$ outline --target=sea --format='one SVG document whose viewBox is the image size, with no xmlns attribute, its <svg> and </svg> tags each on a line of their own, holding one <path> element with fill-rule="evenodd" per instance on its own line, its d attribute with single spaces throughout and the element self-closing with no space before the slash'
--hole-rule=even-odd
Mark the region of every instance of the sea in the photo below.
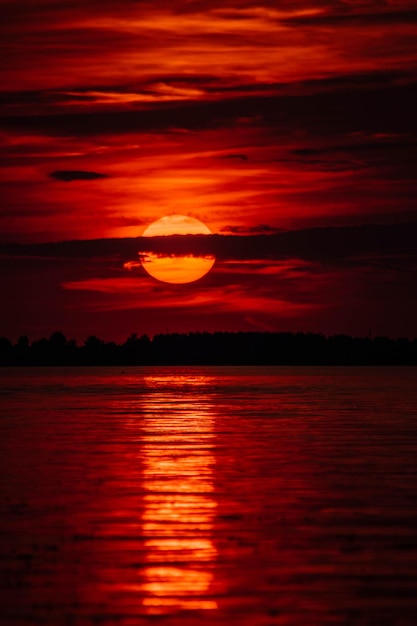
<svg viewBox="0 0 417 626">
<path fill-rule="evenodd" d="M 417 622 L 417 367 L 153 367 L 4 368 L 0 370 L 0 619 L 1 626 L 205 626 L 415 626 Z"/>
</svg>

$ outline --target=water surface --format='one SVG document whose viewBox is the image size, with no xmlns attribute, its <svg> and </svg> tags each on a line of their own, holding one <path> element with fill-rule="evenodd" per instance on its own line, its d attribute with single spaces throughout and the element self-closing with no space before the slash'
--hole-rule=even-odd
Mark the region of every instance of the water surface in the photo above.
<svg viewBox="0 0 417 626">
<path fill-rule="evenodd" d="M 87 626 L 91 625 L 190 624 L 261 626 L 320 626 L 331 625 L 415 626 L 417 611 L 417 420 L 416 368 L 324 368 L 149 367 L 138 368 L 1 369 L 0 470 L 0 579 L 2 624 L 29 626 L 36 624 Z"/>
</svg>

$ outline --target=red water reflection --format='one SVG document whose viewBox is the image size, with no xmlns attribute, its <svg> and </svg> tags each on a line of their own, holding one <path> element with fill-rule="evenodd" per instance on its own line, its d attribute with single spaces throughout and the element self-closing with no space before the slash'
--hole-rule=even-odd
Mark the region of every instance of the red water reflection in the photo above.
<svg viewBox="0 0 417 626">
<path fill-rule="evenodd" d="M 390 624 L 414 625 L 416 610 L 415 456 L 417 391 L 414 373 L 358 369 L 325 370 L 321 369 L 163 368 L 118 371 L 11 372 L 4 382 L 0 445 L 0 551 L 2 555 L 2 624 L 54 626 L 58 624 L 132 626 L 163 621 L 166 626 L 222 625 L 255 626 L 326 626 Z"/>
<path fill-rule="evenodd" d="M 212 567 L 217 554 L 212 538 L 212 532 L 217 504 L 214 498 L 213 474 L 214 458 L 213 430 L 215 413 L 207 395 L 198 392 L 198 387 L 206 382 L 201 377 L 160 377 L 154 376 L 144 379 L 149 391 L 143 402 L 142 436 L 144 507 L 142 526 L 145 547 L 142 589 L 145 593 L 143 604 L 148 615 L 187 609 L 217 609 L 217 602 L 209 597 L 213 576 Z M 167 386 L 171 391 L 167 395 Z"/>
</svg>

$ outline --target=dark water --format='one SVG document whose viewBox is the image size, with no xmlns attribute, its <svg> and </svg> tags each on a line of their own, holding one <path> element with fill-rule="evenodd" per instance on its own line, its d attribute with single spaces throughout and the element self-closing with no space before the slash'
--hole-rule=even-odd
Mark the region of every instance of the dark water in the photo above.
<svg viewBox="0 0 417 626">
<path fill-rule="evenodd" d="M 319 626 L 331 625 L 416 626 L 417 618 L 417 370 L 412 368 L 134 368 L 1 370 L 0 465 L 0 556 L 1 624 L 63 626 L 162 624 L 166 625 Z"/>
</svg>

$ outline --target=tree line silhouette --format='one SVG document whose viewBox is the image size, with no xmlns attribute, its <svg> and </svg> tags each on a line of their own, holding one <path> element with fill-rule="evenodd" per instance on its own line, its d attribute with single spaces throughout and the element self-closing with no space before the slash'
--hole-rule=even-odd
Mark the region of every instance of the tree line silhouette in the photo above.
<svg viewBox="0 0 417 626">
<path fill-rule="evenodd" d="M 104 341 L 92 335 L 80 346 L 72 339 L 68 340 L 62 332 L 54 332 L 50 337 L 30 342 L 27 336 L 23 336 L 14 344 L 6 338 L 0 338 L 0 366 L 32 366 L 169 365 L 371 365 L 417 365 L 417 339 L 410 340 L 406 338 L 392 339 L 386 337 L 362 338 L 341 335 L 327 336 L 315 333 L 225 332 L 203 332 L 159 334 L 153 337 L 130 335 L 123 344 Z"/>
</svg>

